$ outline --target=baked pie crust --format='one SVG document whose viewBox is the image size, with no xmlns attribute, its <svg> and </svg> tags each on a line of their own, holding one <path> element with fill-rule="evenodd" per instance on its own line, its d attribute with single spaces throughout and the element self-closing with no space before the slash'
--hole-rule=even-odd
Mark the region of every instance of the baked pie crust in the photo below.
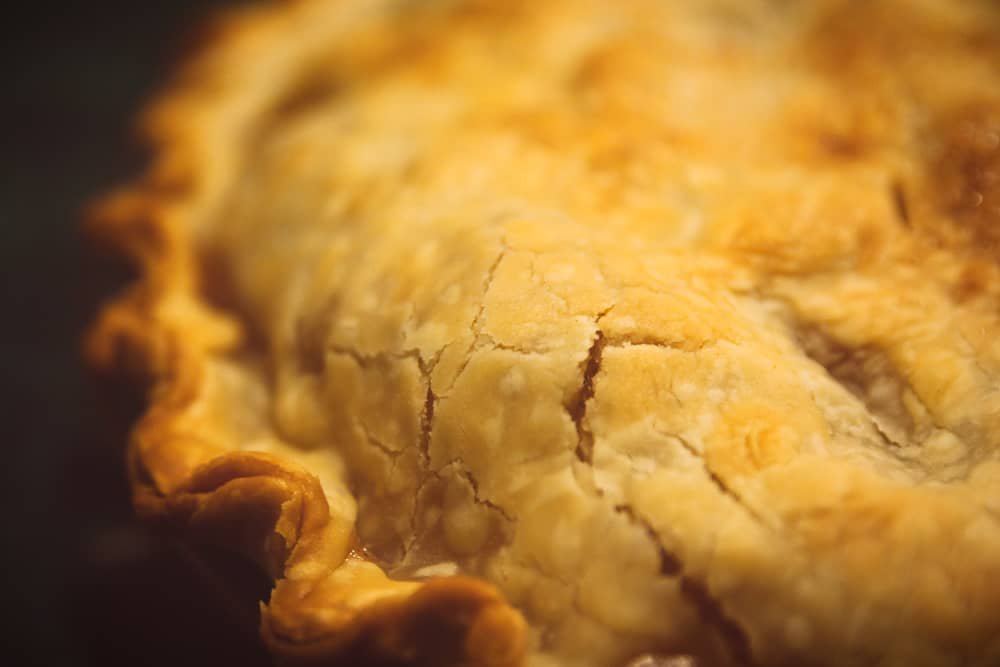
<svg viewBox="0 0 1000 667">
<path fill-rule="evenodd" d="M 135 376 L 149 388 L 149 406 L 131 438 L 129 465 L 138 513 L 253 556 L 276 582 L 262 615 L 262 631 L 275 655 L 288 664 L 526 665 L 1000 665 L 1000 10 L 988 0 L 749 1 L 575 0 L 300 0 L 244 9 L 220 21 L 143 123 L 157 158 L 143 179 L 98 204 L 89 226 L 138 262 L 142 279 L 102 312 L 86 344 L 93 364 Z"/>
</svg>

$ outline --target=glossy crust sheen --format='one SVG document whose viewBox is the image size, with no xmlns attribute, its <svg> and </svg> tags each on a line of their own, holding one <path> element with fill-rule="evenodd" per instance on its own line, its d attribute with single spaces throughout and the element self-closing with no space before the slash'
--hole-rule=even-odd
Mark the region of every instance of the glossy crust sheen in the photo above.
<svg viewBox="0 0 1000 667">
<path fill-rule="evenodd" d="M 969 0 L 794 3 L 726 0 L 698 2 L 304 0 L 243 12 L 217 24 L 207 46 L 145 119 L 158 159 L 142 183 L 107 198 L 92 216 L 93 229 L 138 260 L 143 279 L 101 315 L 87 346 L 95 364 L 131 373 L 150 387 L 150 406 L 131 439 L 130 467 L 139 513 L 252 555 L 277 581 L 262 617 L 263 633 L 278 656 L 291 663 L 453 665 L 620 665 L 644 655 L 694 655 L 704 664 L 988 665 L 1000 663 L 1000 21 L 992 2 Z"/>
</svg>

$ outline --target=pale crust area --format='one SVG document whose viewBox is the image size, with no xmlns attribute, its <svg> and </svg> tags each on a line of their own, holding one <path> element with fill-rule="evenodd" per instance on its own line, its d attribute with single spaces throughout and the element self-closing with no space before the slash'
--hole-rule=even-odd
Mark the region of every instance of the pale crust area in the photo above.
<svg viewBox="0 0 1000 667">
<path fill-rule="evenodd" d="M 124 363 L 154 380 L 152 407 L 135 433 L 132 455 L 139 510 L 172 518 L 252 554 L 279 579 L 263 621 L 277 654 L 301 662 L 356 655 L 421 664 L 619 666 L 644 654 L 695 656 L 705 665 L 991 665 L 1000 661 L 1000 205 L 1000 15 L 988 1 L 776 2 L 549 1 L 323 2 L 314 0 L 243 16 L 151 117 L 164 153 L 148 185 L 108 200 L 99 219 L 145 266 L 146 281 L 106 313 L 90 342 L 97 361 Z"/>
</svg>

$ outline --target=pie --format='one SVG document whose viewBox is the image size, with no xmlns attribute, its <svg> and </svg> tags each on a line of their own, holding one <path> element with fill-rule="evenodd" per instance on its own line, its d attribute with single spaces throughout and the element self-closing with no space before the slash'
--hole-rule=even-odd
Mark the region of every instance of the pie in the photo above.
<svg viewBox="0 0 1000 667">
<path fill-rule="evenodd" d="M 262 633 L 278 659 L 288 664 L 579 667 L 639 665 L 1000 665 L 1000 6 L 987 0 L 621 0 L 300 0 L 259 5 L 223 18 L 143 120 L 156 158 L 143 178 L 100 201 L 88 224 L 136 260 L 142 277 L 100 314 L 86 345 L 92 363 L 135 377 L 148 390 L 148 405 L 131 438 L 129 466 L 138 513 L 254 558 L 276 582 L 262 613 Z"/>
</svg>

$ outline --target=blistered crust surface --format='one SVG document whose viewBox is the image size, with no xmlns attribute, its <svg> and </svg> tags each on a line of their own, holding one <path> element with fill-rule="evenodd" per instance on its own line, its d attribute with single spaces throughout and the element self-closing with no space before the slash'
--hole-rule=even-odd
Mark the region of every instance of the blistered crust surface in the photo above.
<svg viewBox="0 0 1000 667">
<path fill-rule="evenodd" d="M 209 284 L 223 323 L 243 329 L 242 344 L 201 345 L 199 390 L 211 412 L 190 433 L 223 428 L 218 451 L 262 449 L 319 477 L 335 530 L 354 530 L 368 557 L 398 581 L 456 572 L 489 580 L 528 619 L 531 665 L 621 665 L 644 654 L 691 654 L 706 664 L 987 665 L 1000 661 L 1000 97 L 1000 16 L 989 2 L 587 2 L 468 2 L 357 3 L 348 28 L 323 38 L 325 2 L 296 5 L 315 35 L 264 104 L 245 103 L 246 124 L 214 122 L 232 134 L 196 205 L 177 221 L 192 248 L 190 274 Z M 314 558 L 302 575 L 319 594 L 284 616 L 286 637 L 331 634 L 324 606 L 353 590 L 345 545 Z M 137 448 L 160 494 L 191 473 L 177 464 L 175 437 L 161 448 Z M 491 601 L 505 636 L 520 632 L 516 619 Z M 233 431 L 250 419 L 269 440 Z M 264 554 L 279 565 L 289 559 L 280 542 Z M 296 41 L 284 25 L 267 42 Z M 418 585 L 387 585 L 402 600 Z M 171 311 L 164 326 L 188 321 Z M 176 288 L 191 301 L 196 284 Z"/>
</svg>

